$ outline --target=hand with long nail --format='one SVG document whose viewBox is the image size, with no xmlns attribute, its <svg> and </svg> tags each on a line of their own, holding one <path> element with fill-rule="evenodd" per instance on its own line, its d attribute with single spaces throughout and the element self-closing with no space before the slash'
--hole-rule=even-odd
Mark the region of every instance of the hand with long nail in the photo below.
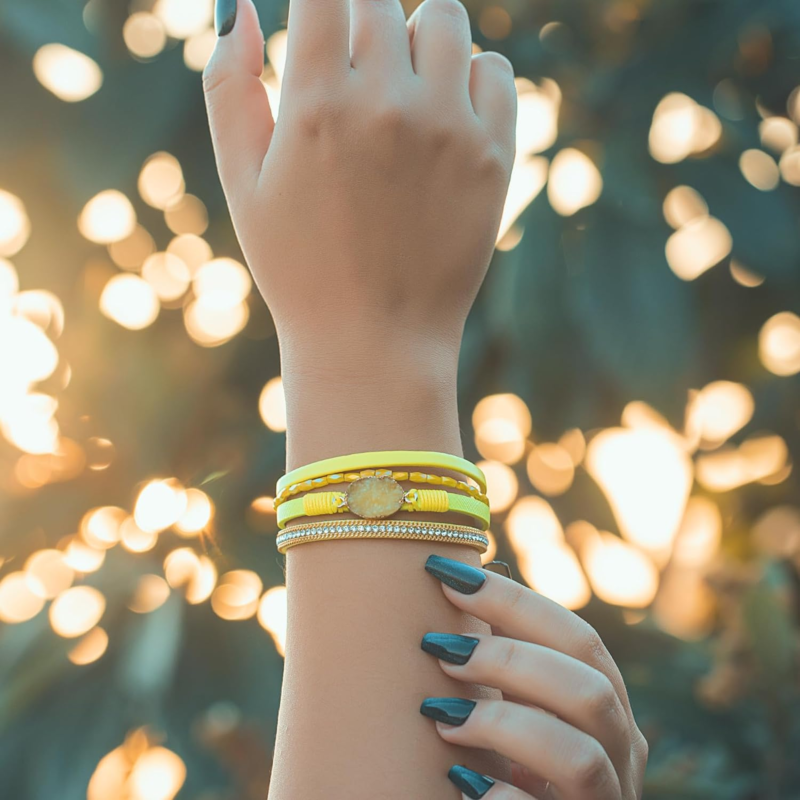
<svg viewBox="0 0 800 800">
<path fill-rule="evenodd" d="M 458 681 L 495 687 L 503 692 L 502 700 L 475 700 L 457 697 L 429 697 L 422 702 L 421 713 L 435 720 L 439 735 L 452 744 L 493 750 L 512 759 L 513 785 L 494 780 L 461 764 L 453 765 L 449 777 L 468 799 L 504 800 L 557 798 L 561 800 L 639 800 L 649 748 L 634 719 L 620 672 L 596 632 L 578 616 L 507 577 L 439 556 L 430 556 L 424 568 L 442 582 L 444 594 L 458 608 L 492 625 L 492 634 L 468 636 L 438 632 L 426 633 L 421 648 L 437 658 L 444 672 Z"/>
</svg>

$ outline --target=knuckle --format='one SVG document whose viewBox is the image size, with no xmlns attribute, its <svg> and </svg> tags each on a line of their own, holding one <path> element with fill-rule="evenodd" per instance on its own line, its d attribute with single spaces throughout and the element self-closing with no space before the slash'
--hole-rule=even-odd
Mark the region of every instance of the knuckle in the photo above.
<svg viewBox="0 0 800 800">
<path fill-rule="evenodd" d="M 485 726 L 494 730 L 505 727 L 509 724 L 510 704 L 504 701 L 499 700 L 489 702 L 484 705 L 483 716 Z"/>
<path fill-rule="evenodd" d="M 493 144 L 486 147 L 482 155 L 477 164 L 477 168 L 480 174 L 489 180 L 506 180 L 513 164 L 513 158 L 510 157 L 506 149 L 497 144 Z M 522 596 L 516 600 L 519 604 L 524 596 L 524 587 L 520 586 Z"/>
<path fill-rule="evenodd" d="M 427 137 L 434 149 L 438 152 L 446 149 L 452 146 L 457 140 L 457 134 L 452 126 L 445 124 L 438 124 L 430 127 L 427 133 Z"/>
<path fill-rule="evenodd" d="M 499 647 L 496 665 L 501 674 L 506 674 L 513 672 L 519 656 L 519 649 L 516 641 L 512 639 L 506 639 Z"/>
<path fill-rule="evenodd" d="M 625 732 L 629 731 L 627 725 L 620 725 L 623 711 L 618 695 L 612 683 L 605 675 L 598 673 L 587 694 L 584 704 L 590 716 L 598 722 L 599 726 L 604 728 L 612 725 Z"/>
<path fill-rule="evenodd" d="M 606 647 L 597 631 L 590 625 L 582 621 L 580 632 L 581 643 L 580 645 L 581 653 L 585 662 L 593 665 L 605 663 L 608 656 Z"/>
<path fill-rule="evenodd" d="M 572 772 L 575 785 L 590 797 L 596 793 L 598 788 L 604 787 L 609 784 L 611 767 L 608 757 L 599 743 L 591 739 L 574 758 Z"/>
<path fill-rule="evenodd" d="M 634 748 L 637 765 L 643 771 L 649 757 L 649 745 L 645 737 L 637 727 L 634 737 Z"/>
<path fill-rule="evenodd" d="M 315 94 L 310 94 L 297 104 L 295 121 L 300 135 L 310 139 L 318 138 L 323 130 L 333 127 L 337 122 L 340 111 L 338 106 L 328 97 Z"/>
<path fill-rule="evenodd" d="M 216 56 L 212 55 L 205 67 L 202 73 L 202 84 L 204 92 L 208 95 L 213 93 L 225 82 L 226 74 Z"/>
<path fill-rule="evenodd" d="M 373 118 L 378 129 L 390 132 L 395 132 L 400 131 L 407 127 L 410 117 L 410 113 L 406 105 L 399 101 L 394 99 L 388 99 L 375 107 L 373 114 Z"/>
<path fill-rule="evenodd" d="M 515 615 L 524 612 L 528 589 L 520 583 L 515 582 L 506 588 L 507 596 L 501 601 L 503 606 L 507 609 L 510 614 Z"/>
</svg>

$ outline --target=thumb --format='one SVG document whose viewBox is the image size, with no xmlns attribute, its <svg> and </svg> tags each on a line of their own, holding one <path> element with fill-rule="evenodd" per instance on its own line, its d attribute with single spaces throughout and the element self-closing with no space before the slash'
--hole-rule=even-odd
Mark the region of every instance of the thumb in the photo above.
<svg viewBox="0 0 800 800">
<path fill-rule="evenodd" d="M 255 185 L 274 130 L 274 122 L 265 89 L 260 79 L 264 62 L 264 41 L 256 10 L 251 0 L 216 0 L 216 20 L 218 39 L 213 53 L 203 73 L 203 83 L 207 110 L 215 155 L 222 185 L 229 200 L 240 186 L 248 191 Z"/>
</svg>

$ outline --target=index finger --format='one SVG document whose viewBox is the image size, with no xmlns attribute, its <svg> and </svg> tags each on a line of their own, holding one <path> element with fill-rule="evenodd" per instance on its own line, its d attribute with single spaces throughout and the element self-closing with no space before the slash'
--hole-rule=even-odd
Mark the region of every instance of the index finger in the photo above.
<svg viewBox="0 0 800 800">
<path fill-rule="evenodd" d="M 288 81 L 314 82 L 320 78 L 337 74 L 347 74 L 350 69 L 349 30 L 350 23 L 349 0 L 291 0 L 288 19 L 287 52 L 285 75 Z"/>
</svg>

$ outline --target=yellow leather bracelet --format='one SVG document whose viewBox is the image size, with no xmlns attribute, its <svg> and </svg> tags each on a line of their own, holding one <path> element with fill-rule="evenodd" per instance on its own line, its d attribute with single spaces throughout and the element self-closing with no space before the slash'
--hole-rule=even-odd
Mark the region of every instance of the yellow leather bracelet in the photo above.
<svg viewBox="0 0 800 800">
<path fill-rule="evenodd" d="M 488 498 L 475 486 L 448 476 L 443 476 L 418 472 L 393 471 L 388 469 L 366 469 L 358 472 L 334 473 L 314 479 L 310 479 L 287 486 L 275 497 L 274 504 L 276 509 L 291 497 L 298 494 L 327 486 L 353 482 L 364 477 L 388 477 L 398 482 L 407 482 L 441 486 L 457 489 L 483 502 L 488 502 Z"/>
<path fill-rule="evenodd" d="M 310 517 L 350 512 L 365 518 L 371 517 L 384 518 L 400 511 L 443 513 L 450 511 L 467 515 L 480 522 L 481 530 L 488 530 L 490 523 L 490 510 L 488 504 L 472 497 L 435 489 L 412 489 L 405 493 L 400 486 L 400 494 L 389 495 L 393 487 L 375 487 L 381 496 L 377 499 L 362 496 L 368 491 L 375 493 L 376 489 L 369 488 L 362 492 L 357 485 L 372 481 L 387 481 L 386 478 L 368 477 L 355 482 L 347 492 L 312 492 L 301 497 L 286 501 L 277 510 L 278 527 L 282 529 L 289 521 L 302 517 Z M 357 494 L 353 493 L 352 487 L 356 487 Z M 389 479 L 396 486 L 400 485 Z"/>
<path fill-rule="evenodd" d="M 308 480 L 313 480 L 334 473 L 344 473 L 364 469 L 394 467 L 414 467 L 435 468 L 457 472 L 470 478 L 477 484 L 482 492 L 486 492 L 486 480 L 482 471 L 473 463 L 455 455 L 430 451 L 376 451 L 348 455 L 326 459 L 312 463 L 291 471 L 277 481 L 277 493 L 280 494 L 285 487 Z"/>
</svg>

